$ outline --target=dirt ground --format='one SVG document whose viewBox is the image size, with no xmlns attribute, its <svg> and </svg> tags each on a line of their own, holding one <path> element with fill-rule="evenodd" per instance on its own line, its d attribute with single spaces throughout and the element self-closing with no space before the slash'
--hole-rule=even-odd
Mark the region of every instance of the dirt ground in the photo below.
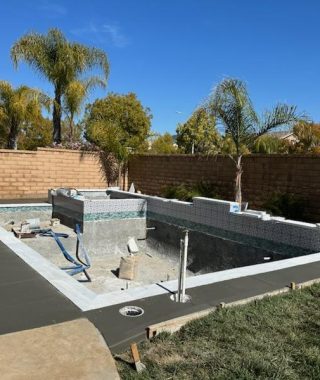
<svg viewBox="0 0 320 380">
<path fill-rule="evenodd" d="M 126 280 L 118 278 L 118 271 L 121 258 L 126 256 L 120 253 L 109 252 L 103 255 L 92 255 L 88 252 L 91 262 L 91 267 L 88 272 L 93 282 L 83 282 L 84 285 L 97 293 L 103 293 L 127 289 L 170 280 L 177 279 L 178 275 L 178 267 L 179 265 L 178 258 L 174 258 L 158 253 L 153 250 L 147 248 L 143 247 L 136 255 L 137 259 L 136 274 L 134 280 Z M 39 236 L 35 238 L 23 239 L 23 242 L 38 252 L 60 268 L 68 265 L 68 264 L 56 242 L 52 237 L 45 237 Z M 76 247 L 76 235 L 72 229 L 63 225 L 52 228 L 56 232 L 68 233 L 69 237 L 60 239 L 63 244 L 70 254 L 75 257 Z M 73 278 L 80 280 L 81 282 L 85 279 L 84 275 L 78 275 Z M 187 276 L 192 275 L 191 271 Z"/>
</svg>

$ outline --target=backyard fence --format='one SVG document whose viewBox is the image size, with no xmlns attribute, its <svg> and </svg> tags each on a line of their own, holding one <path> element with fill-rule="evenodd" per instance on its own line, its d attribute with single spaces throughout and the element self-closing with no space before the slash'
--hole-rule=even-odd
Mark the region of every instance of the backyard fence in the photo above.
<svg viewBox="0 0 320 380">
<path fill-rule="evenodd" d="M 38 148 L 38 151 L 24 151 L 0 150 L 0 199 L 33 198 L 41 198 L 46 197 L 48 188 L 66 187 L 85 188 L 106 188 L 108 184 L 106 164 L 102 162 L 99 153 L 62 149 Z M 291 193 L 301 197 L 305 202 L 305 215 L 308 220 L 320 222 L 320 155 L 248 155 L 243 158 L 244 171 L 243 176 L 243 201 L 249 201 L 249 207 L 260 208 L 273 192 Z M 128 184 L 134 182 L 136 189 L 144 193 L 152 195 L 161 195 L 166 186 L 183 183 L 194 184 L 204 181 L 213 184 L 221 196 L 227 200 L 233 200 L 235 169 L 234 164 L 228 156 L 217 156 L 213 157 L 189 155 L 137 155 L 130 158 Z"/>
<path fill-rule="evenodd" d="M 47 197 L 48 188 L 66 187 L 85 188 L 106 188 L 107 184 L 104 171 L 101 164 L 99 154 L 94 152 L 86 152 L 62 149 L 38 148 L 38 151 L 6 150 L 0 150 L 0 199 L 33 198 L 42 198 Z"/>
<path fill-rule="evenodd" d="M 260 208 L 273 192 L 291 193 L 301 197 L 305 202 L 305 217 L 309 220 L 320 222 L 320 155 L 248 155 L 243 158 L 244 171 L 243 176 L 243 201 L 249 201 L 249 207 Z M 234 162 L 227 156 L 220 156 L 210 157 L 190 155 L 140 155 L 132 158 L 129 164 L 129 183 L 134 182 L 136 189 L 151 195 L 161 195 L 165 187 L 169 185 L 183 183 L 196 184 L 205 181 L 215 185 L 218 193 L 227 200 L 233 200 L 235 171 Z"/>
</svg>

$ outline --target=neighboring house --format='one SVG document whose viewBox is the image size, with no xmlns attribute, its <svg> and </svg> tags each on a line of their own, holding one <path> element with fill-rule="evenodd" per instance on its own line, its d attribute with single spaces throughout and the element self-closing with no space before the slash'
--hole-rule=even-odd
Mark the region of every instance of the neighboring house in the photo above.
<svg viewBox="0 0 320 380">
<path fill-rule="evenodd" d="M 277 131 L 273 132 L 267 133 L 271 136 L 279 138 L 281 140 L 283 140 L 293 144 L 297 143 L 299 140 L 298 138 L 293 132 L 289 131 Z"/>
</svg>

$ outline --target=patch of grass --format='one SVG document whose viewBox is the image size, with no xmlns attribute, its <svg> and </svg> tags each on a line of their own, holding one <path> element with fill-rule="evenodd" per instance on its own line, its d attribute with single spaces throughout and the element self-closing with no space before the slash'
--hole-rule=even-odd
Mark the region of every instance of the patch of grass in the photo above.
<svg viewBox="0 0 320 380">
<path fill-rule="evenodd" d="M 142 362 L 147 365 L 147 370 L 140 374 L 135 373 L 131 366 L 123 361 L 118 361 L 118 369 L 123 380 L 143 380 L 150 379 L 161 380 L 170 379 L 181 380 L 186 379 L 199 380 L 224 379 L 228 380 L 235 379 L 280 379 L 296 380 L 305 379 L 320 379 L 320 284 L 288 294 L 268 298 L 247 305 L 231 308 L 222 309 L 203 318 L 189 323 L 178 332 L 172 335 L 166 334 L 161 334 L 150 342 L 145 342 L 139 345 L 139 349 Z M 120 356 L 126 361 L 132 361 L 128 352 Z"/>
<path fill-rule="evenodd" d="M 162 191 L 162 196 L 166 198 L 173 199 L 177 199 L 183 201 L 192 201 L 192 197 L 206 197 L 210 198 L 221 199 L 214 185 L 210 183 L 202 181 L 196 184 L 189 184 L 183 183 L 176 185 L 170 185 L 165 187 Z"/>
</svg>

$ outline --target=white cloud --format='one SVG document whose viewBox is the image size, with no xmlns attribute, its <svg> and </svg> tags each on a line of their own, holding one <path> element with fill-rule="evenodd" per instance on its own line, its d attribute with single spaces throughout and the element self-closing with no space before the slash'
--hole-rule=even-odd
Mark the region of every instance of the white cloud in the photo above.
<svg viewBox="0 0 320 380">
<path fill-rule="evenodd" d="M 110 24 L 104 24 L 103 27 L 103 31 L 109 35 L 113 43 L 116 47 L 124 47 L 128 44 L 128 40 L 126 36 L 121 32 L 118 26 Z"/>
<path fill-rule="evenodd" d="M 50 17 L 54 17 L 65 16 L 67 13 L 67 8 L 62 5 L 58 3 L 54 3 L 45 1 L 43 3 L 38 6 L 38 10 L 39 10 L 46 13 L 46 15 Z"/>
<path fill-rule="evenodd" d="M 127 37 L 125 36 L 117 25 L 113 24 L 105 24 L 98 26 L 93 23 L 91 23 L 86 26 L 80 28 L 72 29 L 71 33 L 77 36 L 89 36 L 97 42 L 100 43 L 107 43 L 111 44 L 116 47 L 121 48 L 127 46 L 129 42 Z"/>
</svg>

